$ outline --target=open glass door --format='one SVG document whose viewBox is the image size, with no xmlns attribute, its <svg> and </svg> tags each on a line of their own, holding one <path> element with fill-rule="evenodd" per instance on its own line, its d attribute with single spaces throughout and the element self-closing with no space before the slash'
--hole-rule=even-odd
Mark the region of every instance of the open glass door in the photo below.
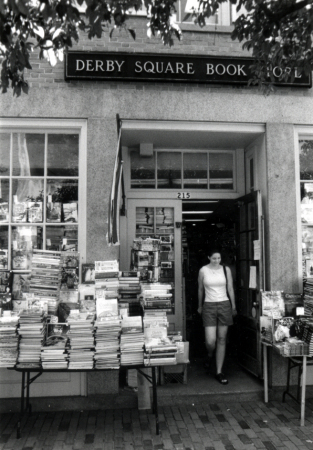
<svg viewBox="0 0 313 450">
<path fill-rule="evenodd" d="M 158 263 L 159 279 L 160 282 L 173 283 L 174 287 L 174 305 L 173 314 L 168 314 L 168 318 L 170 331 L 183 331 L 182 283 L 181 244 L 181 229 L 180 225 L 182 220 L 182 204 L 180 200 L 129 199 L 127 206 L 127 260 L 131 265 L 131 251 L 134 238 L 146 238 L 151 237 L 161 239 L 160 260 Z"/>
<path fill-rule="evenodd" d="M 255 191 L 247 195 L 238 199 L 239 211 L 239 218 L 237 226 L 237 289 L 236 298 L 238 314 L 237 320 L 238 356 L 239 363 L 246 369 L 255 375 L 261 377 L 262 375 L 262 367 L 261 346 L 259 329 L 260 313 L 260 289 L 263 289 L 262 219 L 261 202 L 261 196 L 259 191 Z"/>
</svg>

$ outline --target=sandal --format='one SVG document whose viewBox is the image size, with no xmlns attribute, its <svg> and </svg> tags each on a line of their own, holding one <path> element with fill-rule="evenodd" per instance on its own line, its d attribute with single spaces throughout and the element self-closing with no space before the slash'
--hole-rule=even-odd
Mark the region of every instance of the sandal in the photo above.
<svg viewBox="0 0 313 450">
<path fill-rule="evenodd" d="M 223 373 L 218 373 L 220 374 L 215 375 L 215 379 L 221 384 L 224 385 L 228 384 L 228 380 L 227 379 Z"/>
</svg>

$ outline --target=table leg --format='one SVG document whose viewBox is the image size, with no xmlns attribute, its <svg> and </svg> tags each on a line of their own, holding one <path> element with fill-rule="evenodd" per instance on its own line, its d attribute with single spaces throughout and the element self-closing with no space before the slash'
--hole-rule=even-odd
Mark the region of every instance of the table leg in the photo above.
<svg viewBox="0 0 313 450">
<path fill-rule="evenodd" d="M 30 414 L 31 412 L 31 407 L 29 399 L 30 395 L 30 373 L 31 372 L 27 371 L 27 378 L 26 395 L 26 409 Z"/>
<path fill-rule="evenodd" d="M 268 401 L 268 363 L 267 346 L 263 344 L 263 368 L 264 386 L 264 402 L 267 403 Z"/>
<path fill-rule="evenodd" d="M 20 416 L 17 425 L 17 439 L 20 439 L 21 435 L 21 423 L 24 412 L 24 398 L 25 380 L 25 373 L 23 370 L 22 374 L 21 393 L 21 401 L 20 412 Z"/>
<path fill-rule="evenodd" d="M 156 434 L 159 435 L 159 425 L 158 410 L 157 397 L 157 393 L 156 378 L 155 367 L 153 366 L 151 367 L 152 371 L 152 378 L 153 396 L 153 408 L 155 416 L 156 424 Z"/>
<path fill-rule="evenodd" d="M 307 364 L 307 356 L 303 356 L 303 361 L 302 380 L 301 399 L 301 410 L 300 425 L 303 426 L 304 426 L 305 418 L 305 404 L 306 388 L 306 384 Z"/>
</svg>

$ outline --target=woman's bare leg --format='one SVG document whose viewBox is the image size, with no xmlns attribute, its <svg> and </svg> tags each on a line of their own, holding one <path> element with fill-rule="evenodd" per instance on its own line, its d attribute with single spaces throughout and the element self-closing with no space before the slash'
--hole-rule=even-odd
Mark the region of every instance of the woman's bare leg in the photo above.
<svg viewBox="0 0 313 450">
<path fill-rule="evenodd" d="M 218 374 L 222 372 L 223 365 L 225 357 L 226 347 L 226 340 L 228 328 L 228 326 L 226 326 L 218 325 L 217 330 L 217 335 L 216 356 L 216 367 L 217 371 L 216 373 Z"/>
</svg>

